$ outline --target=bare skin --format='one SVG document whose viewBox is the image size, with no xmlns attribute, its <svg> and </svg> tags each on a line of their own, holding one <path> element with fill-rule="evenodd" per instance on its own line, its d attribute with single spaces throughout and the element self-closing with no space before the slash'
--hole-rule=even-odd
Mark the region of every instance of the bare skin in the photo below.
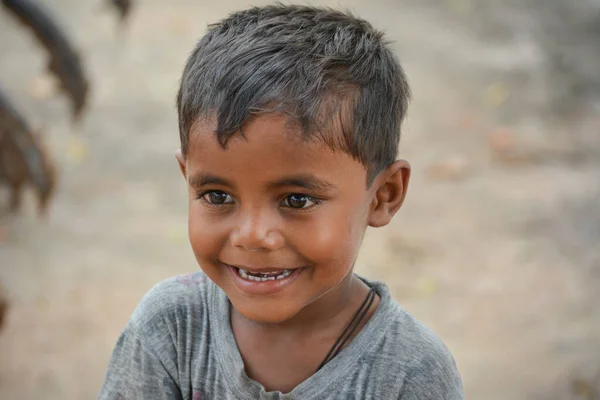
<svg viewBox="0 0 600 400">
<path fill-rule="evenodd" d="M 225 150 L 219 144 L 209 123 L 197 123 L 192 129 L 187 156 L 177 153 L 178 162 L 189 187 L 189 237 L 195 256 L 204 272 L 226 293 L 232 304 L 231 324 L 248 376 L 264 385 L 267 389 L 288 392 L 313 374 L 367 295 L 369 289 L 352 271 L 366 228 L 387 225 L 403 203 L 410 174 L 410 165 L 405 161 L 397 161 L 379 173 L 372 184 L 367 188 L 367 172 L 364 166 L 344 152 L 332 150 L 320 142 L 303 140 L 299 131 L 294 131 L 285 117 L 276 114 L 255 117 L 244 125 L 245 138 L 237 135 L 230 139 Z M 239 268 L 258 274 L 288 270 L 294 272 L 294 279 L 282 280 L 282 288 L 265 294 L 250 288 L 239 272 Z M 369 311 L 369 318 L 378 306 L 378 298 Z M 261 286 L 250 282 L 251 287 Z"/>
</svg>

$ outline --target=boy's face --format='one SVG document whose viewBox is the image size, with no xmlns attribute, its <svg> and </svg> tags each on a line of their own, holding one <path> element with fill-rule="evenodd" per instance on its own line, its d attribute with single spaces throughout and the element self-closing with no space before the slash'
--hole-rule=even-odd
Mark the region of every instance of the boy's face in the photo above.
<svg viewBox="0 0 600 400">
<path fill-rule="evenodd" d="M 211 125 L 198 123 L 191 129 L 187 158 L 177 157 L 189 186 L 189 236 L 194 253 L 203 271 L 225 292 L 237 311 L 250 320 L 265 322 L 280 322 L 290 319 L 308 305 L 338 286 L 351 271 L 366 227 L 384 225 L 401 205 L 408 176 L 408 166 L 405 162 L 395 171 L 384 171 L 371 187 L 366 188 L 366 168 L 343 151 L 335 152 L 319 141 L 304 141 L 284 116 L 267 115 L 253 118 L 243 126 L 244 137 L 237 134 L 228 141 L 226 150 L 219 145 Z M 401 187 L 388 184 L 392 174 Z"/>
</svg>

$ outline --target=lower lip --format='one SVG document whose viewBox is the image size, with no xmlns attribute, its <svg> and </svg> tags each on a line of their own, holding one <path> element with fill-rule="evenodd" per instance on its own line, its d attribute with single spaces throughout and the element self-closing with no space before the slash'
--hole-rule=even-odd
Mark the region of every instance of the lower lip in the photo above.
<svg viewBox="0 0 600 400">
<path fill-rule="evenodd" d="M 278 280 L 256 281 L 250 281 L 245 279 L 240 276 L 236 268 L 226 264 L 223 264 L 232 276 L 237 287 L 247 294 L 256 295 L 268 295 L 277 293 L 294 282 L 305 268 L 304 267 L 295 269 L 289 276 Z"/>
</svg>

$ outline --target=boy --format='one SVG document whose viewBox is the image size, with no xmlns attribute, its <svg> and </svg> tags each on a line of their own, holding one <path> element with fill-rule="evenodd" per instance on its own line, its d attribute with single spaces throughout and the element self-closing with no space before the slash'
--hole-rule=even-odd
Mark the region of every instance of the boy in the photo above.
<svg viewBox="0 0 600 400">
<path fill-rule="evenodd" d="M 189 190 L 189 235 L 192 249 L 203 272 L 172 278 L 156 285 L 143 299 L 117 341 L 100 394 L 100 399 L 463 399 L 461 381 L 452 356 L 440 340 L 393 301 L 386 285 L 358 277 L 352 270 L 366 227 L 386 226 L 403 203 L 410 174 L 409 163 L 396 159 L 400 127 L 406 111 L 410 91 L 402 69 L 378 32 L 366 22 L 345 13 L 308 7 L 277 5 L 237 12 L 210 28 L 190 56 L 184 69 L 177 100 L 181 146 L 176 156 Z"/>
</svg>

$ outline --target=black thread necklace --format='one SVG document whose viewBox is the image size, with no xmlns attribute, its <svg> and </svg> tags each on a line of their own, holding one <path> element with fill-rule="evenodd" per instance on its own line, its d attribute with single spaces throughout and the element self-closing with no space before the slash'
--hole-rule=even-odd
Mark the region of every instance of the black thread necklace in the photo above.
<svg viewBox="0 0 600 400">
<path fill-rule="evenodd" d="M 365 299 L 351 321 L 337 340 L 325 358 L 316 370 L 318 371 L 339 353 L 344 346 L 348 341 L 368 312 L 375 298 L 376 293 L 373 287 L 369 285 L 370 289 Z"/>
</svg>

